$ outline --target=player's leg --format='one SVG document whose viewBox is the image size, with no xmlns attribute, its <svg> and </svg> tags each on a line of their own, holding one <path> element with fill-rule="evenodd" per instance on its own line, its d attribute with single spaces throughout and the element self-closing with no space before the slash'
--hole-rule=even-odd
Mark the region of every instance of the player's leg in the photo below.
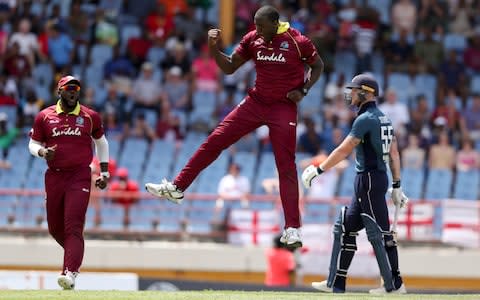
<svg viewBox="0 0 480 300">
<path fill-rule="evenodd" d="M 87 167 L 69 174 L 69 184 L 67 187 L 65 198 L 65 206 L 64 210 L 65 214 L 65 236 L 64 277 L 59 277 L 59 284 L 62 278 L 71 277 L 66 273 L 70 272 L 75 278 L 83 261 L 84 251 L 84 241 L 83 232 L 86 213 L 90 196 L 91 178 L 91 169 Z M 73 286 L 74 284 L 74 277 L 73 279 Z"/>
<path fill-rule="evenodd" d="M 366 231 L 368 239 L 372 245 L 384 284 L 384 292 L 390 292 L 399 289 L 402 284 L 398 286 L 394 283 L 397 281 L 401 282 L 398 270 L 398 255 L 394 263 L 394 267 L 396 267 L 397 276 L 393 276 L 393 270 L 387 250 L 386 240 L 383 238 L 390 235 L 388 212 L 385 199 L 385 196 L 388 184 L 388 179 L 385 172 L 376 171 L 374 172 L 367 172 L 361 175 L 356 187 L 362 209 L 362 218 Z M 393 244 L 389 243 L 391 248 Z"/>
<path fill-rule="evenodd" d="M 147 183 L 146 187 L 149 192 L 157 196 L 164 197 L 179 204 L 183 198 L 183 193 L 191 184 L 201 171 L 211 164 L 220 154 L 225 149 L 237 141 L 243 136 L 260 126 L 262 122 L 259 112 L 260 107 L 258 102 L 248 97 L 244 101 L 233 110 L 214 130 L 194 154 L 172 183 L 165 181 L 160 184 Z"/>
<path fill-rule="evenodd" d="M 324 292 L 332 292 L 341 293 L 346 291 L 346 281 L 348 270 L 353 259 L 356 249 L 357 251 L 356 238 L 359 230 L 363 229 L 363 224 L 360 215 L 360 207 L 356 196 L 353 196 L 350 206 L 342 208 L 338 218 L 335 223 L 333 230 L 334 238 L 329 270 L 329 274 L 327 280 L 320 282 L 313 282 L 312 287 Z"/>
<path fill-rule="evenodd" d="M 388 185 L 388 179 L 386 179 L 386 175 L 377 172 L 370 175 L 370 181 L 377 183 L 371 187 L 369 201 L 363 208 L 368 215 L 375 217 L 375 220 L 383 234 L 383 244 L 387 255 L 388 261 L 391 271 L 391 276 L 393 283 L 394 292 L 405 293 L 406 291 L 399 269 L 397 244 L 390 230 L 390 226 L 388 214 L 388 208 L 386 204 L 385 197 L 386 189 Z M 386 286 L 370 291 L 373 293 L 378 293 L 387 292 Z"/>
<path fill-rule="evenodd" d="M 60 246 L 64 247 L 64 195 L 65 191 L 64 186 L 64 178 L 63 173 L 54 171 L 47 169 L 45 176 L 46 204 L 46 213 L 48 228 L 50 234 L 57 242 Z"/>
<path fill-rule="evenodd" d="M 283 235 L 281 241 L 292 247 L 301 247 L 302 243 L 299 233 L 297 229 L 301 226 L 299 207 L 299 190 L 297 172 L 295 163 L 296 137 L 297 109 L 295 104 L 282 102 L 271 105 L 268 110 L 264 113 L 269 129 L 269 135 L 272 145 L 279 177 L 279 183 L 280 193 L 285 220 L 285 230 Z"/>
</svg>

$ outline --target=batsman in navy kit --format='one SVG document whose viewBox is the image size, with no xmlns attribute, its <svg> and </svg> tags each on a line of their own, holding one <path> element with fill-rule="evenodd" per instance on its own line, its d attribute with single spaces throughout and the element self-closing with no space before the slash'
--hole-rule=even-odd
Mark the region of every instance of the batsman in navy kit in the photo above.
<svg viewBox="0 0 480 300">
<path fill-rule="evenodd" d="M 406 205 L 408 199 L 402 191 L 400 177 L 400 158 L 392 124 L 390 120 L 377 108 L 376 101 L 379 89 L 377 81 L 371 76 L 366 74 L 361 74 L 354 77 L 345 90 L 345 99 L 348 104 L 356 106 L 359 110 L 350 132 L 345 139 L 318 167 L 311 165 L 305 169 L 302 175 L 302 181 L 306 188 L 309 188 L 313 179 L 349 156 L 355 148 L 356 154 L 356 175 L 354 185 L 355 194 L 349 206 L 343 207 L 333 229 L 334 239 L 328 279 L 321 282 L 313 282 L 312 286 L 320 291 L 341 293 L 345 292 L 347 272 L 357 248 L 356 243 L 356 237 L 359 231 L 365 228 L 368 239 L 373 247 L 383 281 L 383 286 L 369 291 L 374 294 L 397 293 L 407 293 L 399 271 L 397 247 L 394 232 L 390 231 L 390 226 L 385 196 L 388 189 L 387 164 L 392 172 L 393 182 L 391 192 L 392 201 L 399 209 Z"/>
</svg>

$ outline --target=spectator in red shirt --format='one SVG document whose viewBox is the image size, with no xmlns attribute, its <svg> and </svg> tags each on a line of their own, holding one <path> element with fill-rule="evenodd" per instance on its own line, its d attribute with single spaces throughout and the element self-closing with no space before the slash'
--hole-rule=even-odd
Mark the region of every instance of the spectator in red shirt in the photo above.
<svg viewBox="0 0 480 300">
<path fill-rule="evenodd" d="M 31 66 L 27 56 L 20 53 L 20 48 L 18 42 L 14 42 L 7 51 L 4 62 L 4 72 L 10 77 L 15 79 L 21 90 L 26 90 L 33 87 L 33 83 L 31 77 Z"/>
<path fill-rule="evenodd" d="M 468 71 L 474 73 L 480 73 L 480 29 L 477 29 L 475 35 L 472 37 L 468 47 L 466 48 L 464 53 L 463 55 L 465 66 L 466 66 Z"/>
<path fill-rule="evenodd" d="M 285 248 L 284 244 L 280 242 L 281 235 L 276 235 L 273 240 L 273 247 L 266 250 L 266 261 L 267 265 L 265 281 L 265 285 L 269 286 L 284 287 L 293 286 L 295 283 L 295 271 L 296 265 L 293 253 Z"/>
<path fill-rule="evenodd" d="M 135 66 L 138 70 L 141 65 L 145 62 L 147 54 L 149 50 L 152 46 L 152 42 L 148 35 L 148 31 L 142 30 L 141 36 L 137 37 L 133 37 L 128 40 L 127 47 L 127 55 L 130 60 Z"/>
<path fill-rule="evenodd" d="M 136 181 L 129 179 L 128 168 L 119 168 L 116 173 L 116 180 L 113 181 L 110 186 L 110 191 L 115 192 L 127 192 L 127 194 L 123 197 L 119 195 L 113 197 L 112 200 L 115 203 L 120 204 L 127 208 L 132 204 L 136 203 L 138 200 L 138 195 L 139 189 L 138 184 Z"/>
<path fill-rule="evenodd" d="M 164 5 L 159 3 L 157 6 L 157 9 L 148 15 L 145 21 L 145 26 L 148 32 L 148 36 L 152 39 L 156 36 L 162 36 L 165 40 L 169 35 L 174 27 L 172 16 L 167 14 Z"/>
</svg>

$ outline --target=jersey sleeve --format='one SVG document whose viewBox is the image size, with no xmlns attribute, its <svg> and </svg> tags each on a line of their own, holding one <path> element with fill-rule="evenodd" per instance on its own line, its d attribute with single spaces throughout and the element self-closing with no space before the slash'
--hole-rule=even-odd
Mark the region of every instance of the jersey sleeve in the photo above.
<svg viewBox="0 0 480 300">
<path fill-rule="evenodd" d="M 255 31 L 251 31 L 243 37 L 239 44 L 236 48 L 234 52 L 241 56 L 243 58 L 247 60 L 251 59 L 251 49 L 250 45 L 255 34 Z"/>
<path fill-rule="evenodd" d="M 307 64 L 311 64 L 316 61 L 316 57 L 318 53 L 315 46 L 314 45 L 308 37 L 301 35 L 297 37 L 297 39 L 298 45 L 303 59 L 306 59 L 303 61 Z"/>
<path fill-rule="evenodd" d="M 36 141 L 44 143 L 46 142 L 46 138 L 44 130 L 43 121 L 44 123 L 44 115 L 40 112 L 35 118 L 32 128 L 29 134 L 31 138 L 32 139 Z"/>
<path fill-rule="evenodd" d="M 363 139 L 365 135 L 369 132 L 372 127 L 373 122 L 371 119 L 365 118 L 361 116 L 361 117 L 356 118 L 352 125 L 351 131 L 350 131 L 349 135 L 359 139 Z"/>
<path fill-rule="evenodd" d="M 92 115 L 92 136 L 94 139 L 98 139 L 104 135 L 104 130 L 102 122 L 99 114 L 95 112 L 93 112 Z"/>
</svg>

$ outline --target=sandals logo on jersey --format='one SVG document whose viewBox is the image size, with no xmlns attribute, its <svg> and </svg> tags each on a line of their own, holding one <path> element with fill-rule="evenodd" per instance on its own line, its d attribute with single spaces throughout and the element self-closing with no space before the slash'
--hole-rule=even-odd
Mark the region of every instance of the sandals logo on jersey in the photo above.
<svg viewBox="0 0 480 300">
<path fill-rule="evenodd" d="M 279 48 L 280 50 L 287 51 L 289 50 L 289 45 L 288 41 L 284 41 L 280 44 Z"/>
<path fill-rule="evenodd" d="M 79 128 L 77 126 L 74 130 L 70 127 L 68 127 L 64 129 L 58 129 L 57 127 L 53 127 L 55 128 L 52 128 L 52 137 L 56 137 L 64 135 L 65 136 L 81 136 L 81 132 Z"/>
<path fill-rule="evenodd" d="M 282 53 L 277 54 L 273 53 L 269 55 L 263 55 L 260 50 L 257 53 L 257 61 L 265 61 L 276 62 L 280 62 L 285 63 L 286 61 L 286 60 Z"/>
<path fill-rule="evenodd" d="M 79 115 L 76 119 L 76 126 L 84 127 L 82 126 L 84 126 L 84 118 L 80 116 Z"/>
</svg>

